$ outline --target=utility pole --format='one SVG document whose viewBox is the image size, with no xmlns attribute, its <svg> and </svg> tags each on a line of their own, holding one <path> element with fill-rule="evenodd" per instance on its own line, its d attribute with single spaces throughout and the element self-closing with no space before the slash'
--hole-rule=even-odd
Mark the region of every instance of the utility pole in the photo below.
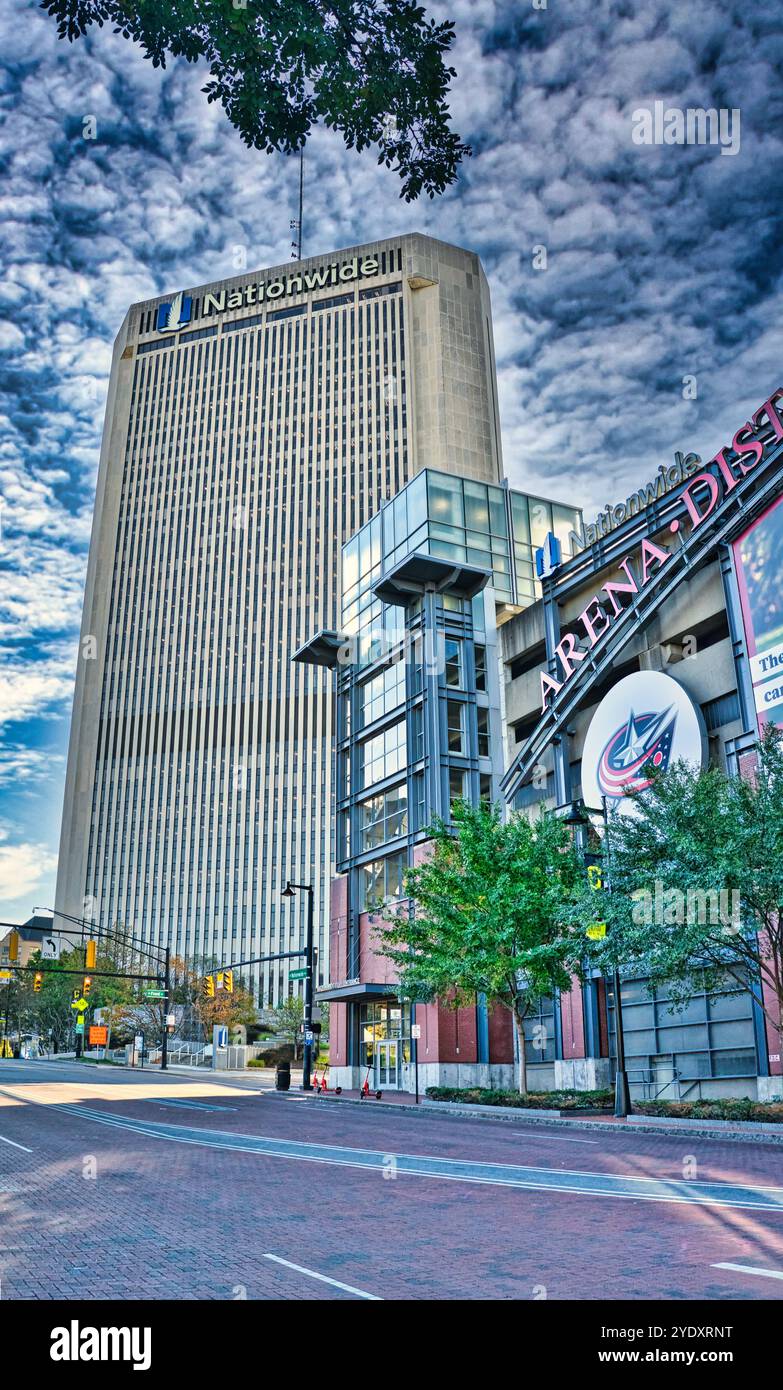
<svg viewBox="0 0 783 1390">
<path fill-rule="evenodd" d="M 168 1026 L 167 1019 L 169 1006 L 170 988 L 170 946 L 166 945 L 165 949 L 164 980 L 165 997 L 163 1001 L 163 1025 L 161 1049 L 161 1070 L 166 1070 L 168 1066 Z"/>
<path fill-rule="evenodd" d="M 308 893 L 307 933 L 306 938 L 306 962 L 307 974 L 305 980 L 303 1064 L 302 1090 L 308 1091 L 312 1090 L 311 1079 L 313 1048 L 313 1034 L 312 1030 L 313 1016 L 314 970 L 314 885 L 297 884 L 289 881 L 283 891 L 282 897 L 294 898 L 297 890 Z"/>
</svg>

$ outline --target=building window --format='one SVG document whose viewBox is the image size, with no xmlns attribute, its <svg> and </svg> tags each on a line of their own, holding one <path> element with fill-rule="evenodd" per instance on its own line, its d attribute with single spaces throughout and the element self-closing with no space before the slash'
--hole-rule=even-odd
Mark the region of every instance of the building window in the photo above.
<svg viewBox="0 0 783 1390">
<path fill-rule="evenodd" d="M 464 720 L 463 712 L 465 707 L 460 701 L 447 700 L 447 745 L 450 753 L 461 754 L 465 753 Z"/>
<path fill-rule="evenodd" d="M 361 822 L 361 847 L 364 852 L 406 833 L 408 826 L 407 803 L 407 788 L 403 785 L 371 798 L 360 804 Z"/>
<path fill-rule="evenodd" d="M 403 769 L 406 764 L 406 725 L 404 719 L 360 745 L 360 786 L 368 787 Z"/>
<path fill-rule="evenodd" d="M 463 661 L 462 657 L 463 645 L 461 641 L 454 639 L 445 639 L 445 684 L 450 687 L 463 688 L 464 684 L 463 677 Z"/>
<path fill-rule="evenodd" d="M 487 688 L 487 677 L 486 648 L 477 644 L 474 648 L 475 662 L 475 686 L 477 691 L 486 692 Z"/>
<path fill-rule="evenodd" d="M 492 779 L 490 774 L 481 773 L 479 777 L 480 795 L 480 799 L 487 803 L 492 803 Z"/>
<path fill-rule="evenodd" d="M 426 789 L 424 773 L 418 773 L 414 775 L 413 783 L 415 830 L 420 831 L 428 828 L 429 822 L 426 800 Z"/>
<path fill-rule="evenodd" d="M 369 681 L 359 687 L 360 714 L 359 719 L 359 726 L 364 727 L 403 704 L 406 698 L 405 681 L 405 661 L 397 660 Z"/>
<path fill-rule="evenodd" d="M 414 763 L 423 758 L 425 750 L 424 743 L 424 727 L 423 708 L 421 704 L 414 706 L 412 712 L 411 747 L 412 760 Z"/>
<path fill-rule="evenodd" d="M 478 707 L 477 712 L 478 744 L 478 756 L 488 758 L 490 754 L 489 715 L 488 709 L 483 707 Z"/>
<path fill-rule="evenodd" d="M 382 906 L 385 902 L 402 897 L 404 889 L 403 875 L 407 865 L 407 851 L 399 851 L 384 858 L 372 861 L 361 868 L 361 910 L 372 910 Z"/>
<path fill-rule="evenodd" d="M 449 768 L 449 796 L 450 806 L 452 806 L 456 800 L 462 800 L 466 799 L 466 774 L 464 770 L 453 768 Z"/>
</svg>

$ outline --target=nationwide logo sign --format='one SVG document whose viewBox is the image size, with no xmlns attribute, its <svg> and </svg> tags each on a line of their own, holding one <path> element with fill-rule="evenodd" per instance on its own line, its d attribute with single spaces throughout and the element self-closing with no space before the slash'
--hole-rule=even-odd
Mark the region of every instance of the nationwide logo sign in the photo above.
<svg viewBox="0 0 783 1390">
<path fill-rule="evenodd" d="M 648 788 L 655 773 L 663 773 L 676 761 L 683 760 L 699 768 L 705 760 L 706 734 L 700 711 L 682 686 L 670 676 L 659 672 L 637 672 L 623 679 L 608 693 L 598 707 L 589 727 L 582 756 L 582 792 L 586 804 L 593 808 L 600 808 L 605 800 L 626 811 L 633 807 L 629 797 Z"/>
<path fill-rule="evenodd" d="M 202 318 L 232 310 L 274 303 L 289 296 L 346 285 L 363 278 L 376 276 L 380 270 L 380 260 L 373 256 L 361 257 L 355 256 L 341 262 L 333 262 L 316 268 L 258 282 L 252 282 L 229 291 L 206 292 L 198 317 Z M 180 292 L 170 302 L 159 305 L 156 320 L 157 332 L 174 332 L 192 320 L 192 297 Z"/>
<path fill-rule="evenodd" d="M 656 476 L 644 486 L 633 493 L 623 502 L 606 505 L 591 524 L 582 523 L 581 531 L 571 531 L 569 535 L 570 549 L 573 554 L 586 548 L 608 535 L 630 518 L 641 513 L 651 504 L 663 497 L 697 473 L 702 464 L 700 456 L 694 453 L 683 454 L 677 450 L 674 464 L 667 466 L 660 465 Z"/>
<path fill-rule="evenodd" d="M 192 308 L 192 297 L 183 295 L 183 292 L 178 292 L 170 303 L 164 303 L 158 306 L 156 326 L 158 332 L 172 332 L 191 322 Z"/>
<path fill-rule="evenodd" d="M 540 671 L 541 711 L 546 714 L 549 702 L 565 687 L 592 649 L 671 558 L 673 553 L 659 536 L 657 541 L 644 536 L 637 556 L 628 555 L 619 563 L 617 577 L 604 582 L 574 621 L 575 631 L 567 632 L 555 649 L 554 672 Z M 672 519 L 668 528 L 670 535 L 676 539 L 687 523 L 694 532 L 707 522 L 721 502 L 761 461 L 767 447 L 776 447 L 783 439 L 782 388 L 778 388 L 736 432 L 730 445 L 725 445 L 702 471 L 692 476 L 680 493 L 683 516 Z M 755 436 L 772 426 L 772 443 L 768 446 Z"/>
</svg>

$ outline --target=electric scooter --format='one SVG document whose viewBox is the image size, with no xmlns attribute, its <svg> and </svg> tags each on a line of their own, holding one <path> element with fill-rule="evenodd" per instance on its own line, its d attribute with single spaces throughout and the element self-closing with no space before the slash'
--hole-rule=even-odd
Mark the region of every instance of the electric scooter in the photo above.
<svg viewBox="0 0 783 1390">
<path fill-rule="evenodd" d="M 371 1068 L 368 1065 L 367 1073 L 363 1084 L 360 1090 L 360 1099 L 362 1100 L 369 1097 L 372 1093 L 369 1086 L 369 1076 Z M 383 1092 L 377 1089 L 374 1093 L 374 1098 L 381 1100 Z"/>
</svg>

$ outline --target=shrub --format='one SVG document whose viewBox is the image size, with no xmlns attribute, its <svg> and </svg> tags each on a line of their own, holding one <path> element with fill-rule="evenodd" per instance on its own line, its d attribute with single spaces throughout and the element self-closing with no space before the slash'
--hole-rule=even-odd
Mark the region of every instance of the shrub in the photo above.
<svg viewBox="0 0 783 1390">
<path fill-rule="evenodd" d="M 652 1116 L 695 1119 L 712 1119 L 734 1121 L 750 1121 L 770 1123 L 783 1123 L 783 1101 L 761 1102 L 746 1098 L 717 1098 L 680 1101 L 643 1100 L 634 1103 L 634 1109 L 639 1113 Z"/>
<path fill-rule="evenodd" d="M 590 1109 L 612 1109 L 614 1102 L 614 1092 L 609 1089 L 590 1091 L 562 1090 L 521 1094 L 517 1091 L 497 1089 L 441 1087 L 428 1087 L 426 1093 L 428 1098 L 438 1101 L 452 1101 L 467 1104 L 478 1104 L 529 1109 L 552 1109 L 567 1110 Z"/>
</svg>

